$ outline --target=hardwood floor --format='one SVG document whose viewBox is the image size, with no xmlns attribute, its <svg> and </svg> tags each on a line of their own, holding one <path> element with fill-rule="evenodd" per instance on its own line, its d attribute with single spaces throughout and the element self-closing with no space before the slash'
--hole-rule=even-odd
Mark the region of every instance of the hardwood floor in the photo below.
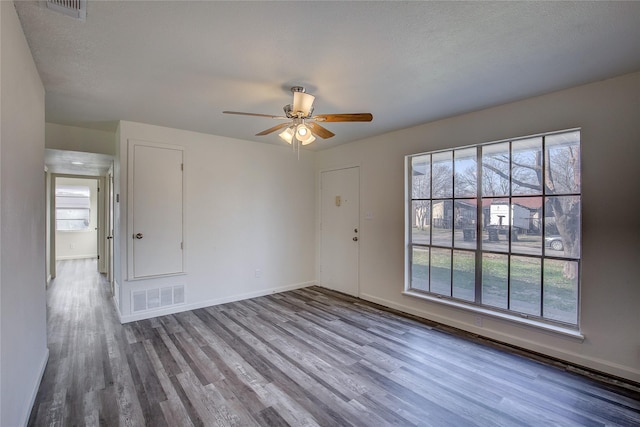
<svg viewBox="0 0 640 427">
<path fill-rule="evenodd" d="M 376 426 L 395 425 L 472 426 L 559 425 L 563 426 L 640 425 L 640 396 L 635 390 L 611 386 L 489 346 L 461 338 L 412 319 L 384 311 L 377 306 L 315 287 L 121 325 L 108 296 L 108 285 L 96 271 L 95 259 L 59 262 L 59 274 L 48 291 L 48 321 L 50 358 L 28 425 L 189 426 L 235 425 L 240 426 Z"/>
</svg>

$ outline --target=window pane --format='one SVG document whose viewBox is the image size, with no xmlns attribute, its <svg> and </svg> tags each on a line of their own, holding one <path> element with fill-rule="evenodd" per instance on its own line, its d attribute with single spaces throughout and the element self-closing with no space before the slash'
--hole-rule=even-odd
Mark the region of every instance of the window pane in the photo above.
<svg viewBox="0 0 640 427">
<path fill-rule="evenodd" d="M 455 161 L 454 165 L 455 169 L 455 197 L 476 197 L 477 193 L 477 148 L 469 148 L 467 149 L 457 150 L 454 152 L 455 156 Z"/>
<path fill-rule="evenodd" d="M 510 159 L 509 152 L 509 142 L 487 145 L 482 148 L 482 196 L 506 196 L 510 195 L 509 178 Z"/>
<path fill-rule="evenodd" d="M 456 200 L 454 203 L 454 222 L 455 226 L 454 233 L 454 243 L 455 247 L 460 248 L 475 249 L 477 246 L 476 232 L 477 216 L 476 199 L 468 199 L 464 200 Z"/>
<path fill-rule="evenodd" d="M 55 193 L 56 219 L 56 230 L 65 231 L 88 230 L 90 222 L 90 188 L 87 186 L 57 185 Z"/>
<path fill-rule="evenodd" d="M 522 198 L 512 198 L 513 212 L 513 226 L 511 236 L 511 249 L 513 253 L 536 255 L 542 255 L 542 242 L 540 218 L 542 214 L 542 197 L 526 197 Z"/>
<path fill-rule="evenodd" d="M 483 249 L 489 251 L 508 252 L 509 248 L 509 228 L 508 221 L 510 213 L 509 203 L 509 199 L 505 198 L 503 199 L 483 199 Z"/>
<path fill-rule="evenodd" d="M 548 194 L 555 194 L 580 193 L 580 131 L 570 132 L 548 136 L 545 140 L 546 154 L 546 190 Z"/>
<path fill-rule="evenodd" d="M 88 221 L 84 220 L 56 220 L 56 230 L 61 231 L 79 231 L 88 229 Z"/>
<path fill-rule="evenodd" d="M 523 257 L 512 256 L 510 264 L 510 309 L 522 313 L 538 316 L 540 316 L 541 298 L 541 262 L 540 258 Z"/>
<path fill-rule="evenodd" d="M 512 195 L 526 195 L 530 194 L 537 195 L 542 193 L 542 137 L 520 140 L 512 142 Z"/>
<path fill-rule="evenodd" d="M 484 253 L 482 259 L 482 304 L 507 309 L 508 305 L 507 291 L 508 287 L 508 255 L 492 254 Z"/>
<path fill-rule="evenodd" d="M 90 209 L 56 209 L 56 220 L 65 220 L 80 219 L 87 220 L 87 226 L 88 224 Z"/>
<path fill-rule="evenodd" d="M 425 291 L 429 290 L 429 248 L 412 248 L 411 288 Z"/>
<path fill-rule="evenodd" d="M 56 185 L 56 196 L 64 196 L 86 198 L 90 198 L 90 189 L 88 186 L 66 185 Z"/>
<path fill-rule="evenodd" d="M 432 244 L 434 245 L 451 247 L 453 234 L 452 230 L 453 214 L 453 208 L 452 210 L 453 202 L 450 200 L 445 200 L 441 201 L 434 201 L 432 204 L 432 222 L 433 226 L 432 231 Z"/>
<path fill-rule="evenodd" d="M 466 251 L 453 251 L 453 297 L 473 302 L 475 299 L 475 253 Z"/>
<path fill-rule="evenodd" d="M 580 131 L 570 131 L 418 155 L 411 158 L 411 231 L 410 253 L 413 277 L 409 286 L 443 297 L 479 304 L 490 310 L 510 312 L 577 326 L 578 310 L 578 274 L 581 252 Z"/>
<path fill-rule="evenodd" d="M 581 229 L 580 222 L 580 196 L 560 196 L 558 197 L 547 197 L 546 202 L 545 241 L 545 254 L 558 257 L 580 258 L 580 233 Z"/>
<path fill-rule="evenodd" d="M 550 319 L 577 325 L 578 290 L 578 263 L 574 261 L 567 261 L 544 259 L 544 275 L 543 280 L 544 294 L 543 317 Z"/>
<path fill-rule="evenodd" d="M 453 184 L 452 151 L 445 152 L 433 153 L 432 181 L 433 198 L 448 198 L 453 196 Z"/>
<path fill-rule="evenodd" d="M 430 232 L 431 228 L 430 224 L 431 206 L 431 201 L 414 201 L 412 204 L 412 212 L 411 216 L 412 226 L 412 243 L 425 244 L 430 244 Z"/>
<path fill-rule="evenodd" d="M 65 231 L 88 230 L 90 223 L 90 209 L 56 209 L 56 230 Z"/>
<path fill-rule="evenodd" d="M 431 251 L 432 258 L 431 259 L 431 292 L 447 296 L 451 296 L 451 250 L 447 249 L 432 248 Z"/>
<path fill-rule="evenodd" d="M 412 157 L 412 199 L 423 199 L 430 198 L 431 173 L 430 160 L 430 155 L 422 155 L 424 156 Z"/>
<path fill-rule="evenodd" d="M 90 209 L 90 197 L 82 197 L 60 196 L 56 196 L 55 201 L 57 209 Z"/>
</svg>

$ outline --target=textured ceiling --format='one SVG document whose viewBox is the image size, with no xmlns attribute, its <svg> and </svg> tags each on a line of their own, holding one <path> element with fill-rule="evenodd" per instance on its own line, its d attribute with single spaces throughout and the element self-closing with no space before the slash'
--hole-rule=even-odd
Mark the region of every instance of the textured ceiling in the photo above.
<svg viewBox="0 0 640 427">
<path fill-rule="evenodd" d="M 48 11 L 43 2 L 15 2 L 18 13 L 46 90 L 46 118 L 47 122 L 112 130 L 117 119 L 135 121 L 267 143 L 283 144 L 276 134 L 260 137 L 253 135 L 278 123 L 272 119 L 223 115 L 223 109 L 280 115 L 284 105 L 291 102 L 290 85 L 303 85 L 316 97 L 315 114 L 371 112 L 375 119 L 370 123 L 329 123 L 325 126 L 337 135 L 333 139 L 316 141 L 310 148 L 320 149 L 447 117 L 614 76 L 640 70 L 640 2 L 322 2 L 88 1 L 86 22 Z"/>
</svg>

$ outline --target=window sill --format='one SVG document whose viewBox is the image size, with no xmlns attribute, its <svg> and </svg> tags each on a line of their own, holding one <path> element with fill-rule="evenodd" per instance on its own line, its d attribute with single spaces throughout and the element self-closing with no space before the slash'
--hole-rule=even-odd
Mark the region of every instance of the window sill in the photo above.
<svg viewBox="0 0 640 427">
<path fill-rule="evenodd" d="M 582 341 L 586 338 L 579 330 L 546 323 L 514 315 L 494 311 L 481 307 L 479 307 L 451 300 L 415 292 L 409 290 L 402 293 L 405 295 L 433 302 L 489 317 L 508 321 L 564 336 Z"/>
</svg>

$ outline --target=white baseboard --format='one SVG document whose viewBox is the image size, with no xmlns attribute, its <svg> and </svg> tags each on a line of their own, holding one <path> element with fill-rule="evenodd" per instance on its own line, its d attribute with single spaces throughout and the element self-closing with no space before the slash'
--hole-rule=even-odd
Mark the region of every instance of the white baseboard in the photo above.
<svg viewBox="0 0 640 427">
<path fill-rule="evenodd" d="M 361 294 L 359 298 L 396 310 L 449 326 L 510 345 L 522 348 L 573 364 L 618 377 L 640 383 L 640 369 L 622 365 L 598 358 L 564 350 L 536 341 L 517 336 L 494 329 L 480 328 L 452 318 L 413 308 L 367 294 Z"/>
<path fill-rule="evenodd" d="M 112 299 L 112 301 L 115 307 L 116 311 L 116 313 L 121 324 L 125 323 L 127 322 L 123 321 L 123 317 L 120 310 L 118 299 L 114 296 Z"/>
<path fill-rule="evenodd" d="M 47 347 L 44 356 L 40 364 L 39 370 L 39 374 L 37 378 L 36 384 L 34 386 L 32 394 L 28 405 L 26 414 L 23 414 L 23 420 L 22 425 L 27 426 L 31 412 L 33 409 L 39 388 L 41 384 L 48 361 L 49 355 L 49 350 Z"/>
<path fill-rule="evenodd" d="M 125 323 L 157 317 L 165 315 L 174 314 L 186 311 L 209 307 L 232 302 L 283 292 L 307 287 L 315 285 L 316 281 L 310 281 L 295 284 L 272 288 L 215 299 L 197 302 L 188 304 L 176 305 L 160 309 L 156 309 L 130 315 L 120 315 L 119 310 L 120 319 L 121 323 Z"/>
</svg>

